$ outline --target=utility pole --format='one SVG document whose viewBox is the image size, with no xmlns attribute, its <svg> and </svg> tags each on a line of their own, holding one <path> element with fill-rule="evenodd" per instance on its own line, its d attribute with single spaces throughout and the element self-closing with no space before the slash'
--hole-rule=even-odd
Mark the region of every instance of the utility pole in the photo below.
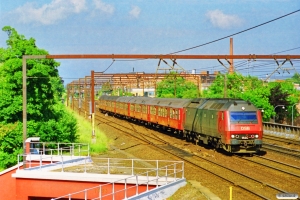
<svg viewBox="0 0 300 200">
<path fill-rule="evenodd" d="M 234 71 L 233 58 L 231 58 L 230 61 L 229 74 L 233 74 Z M 233 55 L 233 38 L 230 38 L 230 55 Z"/>
<path fill-rule="evenodd" d="M 224 78 L 224 98 L 227 98 L 227 76 L 225 73 Z"/>
</svg>

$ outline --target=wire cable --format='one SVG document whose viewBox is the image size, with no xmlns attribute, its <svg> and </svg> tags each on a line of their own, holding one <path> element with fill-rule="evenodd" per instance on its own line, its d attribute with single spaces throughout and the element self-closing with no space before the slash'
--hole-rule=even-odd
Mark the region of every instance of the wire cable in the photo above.
<svg viewBox="0 0 300 200">
<path fill-rule="evenodd" d="M 298 49 L 300 48 L 300 47 L 295 47 L 297 48 L 294 48 L 282 51 L 274 53 L 272 55 L 281 53 L 293 50 Z"/>
<path fill-rule="evenodd" d="M 203 46 L 219 41 L 239 34 L 256 28 L 267 24 L 280 19 L 288 16 L 300 11 L 300 9 L 295 11 L 294 11 L 285 15 L 281 16 L 271 20 L 258 25 L 252 27 L 238 32 L 221 38 L 215 40 L 199 45 L 185 49 L 171 53 L 168 54 L 174 54 L 190 50 Z"/>
<path fill-rule="evenodd" d="M 114 58 L 112 62 L 102 73 L 106 72 L 113 64 L 115 62 Z"/>
</svg>

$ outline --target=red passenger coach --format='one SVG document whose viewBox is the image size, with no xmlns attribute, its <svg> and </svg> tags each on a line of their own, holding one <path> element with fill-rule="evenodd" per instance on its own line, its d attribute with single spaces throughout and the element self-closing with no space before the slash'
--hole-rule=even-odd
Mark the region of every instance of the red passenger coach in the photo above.
<svg viewBox="0 0 300 200">
<path fill-rule="evenodd" d="M 150 118 L 150 123 L 157 124 L 158 126 L 162 126 L 162 128 L 171 128 L 180 131 L 184 130 L 183 129 L 183 120 L 185 116 L 184 107 L 191 102 L 190 101 L 189 99 L 157 98 L 153 98 L 153 100 L 149 102 Z"/>
</svg>

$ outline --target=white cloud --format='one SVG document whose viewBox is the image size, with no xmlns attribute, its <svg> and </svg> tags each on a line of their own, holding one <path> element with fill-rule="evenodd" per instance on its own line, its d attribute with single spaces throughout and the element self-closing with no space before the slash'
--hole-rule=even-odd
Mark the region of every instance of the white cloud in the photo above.
<svg viewBox="0 0 300 200">
<path fill-rule="evenodd" d="M 222 11 L 218 10 L 214 10 L 212 11 L 208 11 L 206 14 L 206 16 L 210 21 L 213 25 L 214 26 L 223 29 L 228 29 L 232 27 L 240 26 L 243 22 L 244 21 L 237 16 L 235 15 L 228 15 L 223 13 Z"/>
<path fill-rule="evenodd" d="M 102 0 L 93 0 L 93 2 L 95 6 L 95 8 L 105 13 L 111 14 L 114 13 L 115 8 L 113 7 L 115 6 L 102 2 Z"/>
<path fill-rule="evenodd" d="M 14 12 L 13 14 L 15 14 L 18 18 L 20 22 L 24 23 L 28 23 L 35 22 L 45 24 L 52 24 L 64 18 L 65 18 L 73 13 L 79 13 L 85 9 L 85 0 L 54 0 L 49 4 L 45 4 L 37 9 L 36 5 L 33 3 L 27 3 L 22 6 L 17 8 Z"/>
<path fill-rule="evenodd" d="M 135 18 L 138 18 L 140 14 L 141 10 L 138 6 L 132 6 L 132 8 L 130 12 L 128 13 Z"/>
</svg>

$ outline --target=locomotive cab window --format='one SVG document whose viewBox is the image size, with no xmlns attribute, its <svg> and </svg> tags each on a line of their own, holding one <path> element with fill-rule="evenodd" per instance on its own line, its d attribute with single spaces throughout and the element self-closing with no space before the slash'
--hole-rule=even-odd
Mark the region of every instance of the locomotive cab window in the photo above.
<svg viewBox="0 0 300 200">
<path fill-rule="evenodd" d="M 251 111 L 247 112 L 243 111 L 241 112 L 230 112 L 230 121 L 234 123 L 251 123 L 256 124 L 258 123 L 257 116 L 255 111 Z"/>
</svg>

